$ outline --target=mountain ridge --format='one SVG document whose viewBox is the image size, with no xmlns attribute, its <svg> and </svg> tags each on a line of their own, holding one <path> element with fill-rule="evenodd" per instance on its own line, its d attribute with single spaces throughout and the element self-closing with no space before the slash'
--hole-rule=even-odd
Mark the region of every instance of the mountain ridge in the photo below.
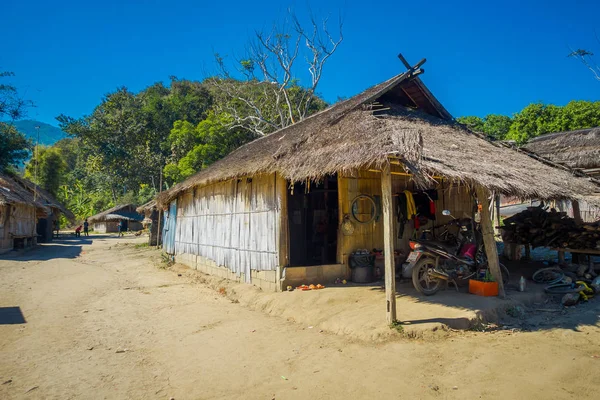
<svg viewBox="0 0 600 400">
<path fill-rule="evenodd" d="M 50 146 L 62 139 L 67 137 L 67 134 L 57 127 L 37 120 L 25 119 L 27 120 L 19 120 L 14 122 L 13 124 L 16 129 L 23 133 L 35 143 L 37 142 L 38 136 L 38 132 L 35 127 L 39 125 L 39 142 L 43 145 Z"/>
</svg>

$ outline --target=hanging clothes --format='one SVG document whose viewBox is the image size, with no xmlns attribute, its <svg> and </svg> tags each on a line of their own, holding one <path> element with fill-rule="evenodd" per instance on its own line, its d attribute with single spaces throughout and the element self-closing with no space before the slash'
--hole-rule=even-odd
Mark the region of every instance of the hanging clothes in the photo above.
<svg viewBox="0 0 600 400">
<path fill-rule="evenodd" d="M 417 214 L 417 209 L 415 204 L 415 200 L 411 191 L 405 190 L 404 193 L 406 197 L 407 210 L 407 214 L 408 220 L 413 219 Z"/>
</svg>

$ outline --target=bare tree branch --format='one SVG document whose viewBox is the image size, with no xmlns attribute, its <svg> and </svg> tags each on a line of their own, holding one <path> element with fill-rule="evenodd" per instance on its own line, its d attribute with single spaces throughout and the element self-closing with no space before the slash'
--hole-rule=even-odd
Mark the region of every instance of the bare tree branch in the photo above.
<svg viewBox="0 0 600 400">
<path fill-rule="evenodd" d="M 311 14 L 309 28 L 305 29 L 295 14 L 289 9 L 288 14 L 289 21 L 274 25 L 269 33 L 256 32 L 254 39 L 248 46 L 246 59 L 237 59 L 236 71 L 246 79 L 242 81 L 234 79 L 226 66 L 224 58 L 216 53 L 215 58 L 219 72 L 218 76 L 211 78 L 212 84 L 221 89 L 227 98 L 227 106 L 222 107 L 224 112 L 228 112 L 233 118 L 232 126 L 248 128 L 259 135 L 264 135 L 302 120 L 311 113 L 325 65 L 343 41 L 343 21 L 339 19 L 339 36 L 335 39 L 328 29 L 328 17 L 319 22 Z M 299 67 L 296 62 L 300 58 L 304 58 L 307 62 L 310 84 L 306 86 L 300 86 L 298 82 Z"/>
<path fill-rule="evenodd" d="M 600 81 L 600 67 L 595 62 L 592 57 L 594 55 L 592 52 L 582 49 L 578 49 L 576 50 L 572 50 L 568 57 L 573 57 L 577 59 L 592 72 L 596 80 Z"/>
</svg>

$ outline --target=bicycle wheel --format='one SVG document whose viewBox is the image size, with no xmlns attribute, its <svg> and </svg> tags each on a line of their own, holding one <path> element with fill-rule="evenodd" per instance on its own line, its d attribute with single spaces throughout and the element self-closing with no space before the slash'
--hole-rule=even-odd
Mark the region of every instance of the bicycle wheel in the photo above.
<svg viewBox="0 0 600 400">
<path fill-rule="evenodd" d="M 556 267 L 550 267 L 544 268 L 538 270 L 532 275 L 532 280 L 537 283 L 545 283 L 551 285 L 555 284 L 561 281 L 564 277 L 564 272 L 560 268 Z"/>
<path fill-rule="evenodd" d="M 578 293 L 586 289 L 584 285 L 577 285 L 572 283 L 570 284 L 556 284 L 545 287 L 545 292 L 549 294 L 561 294 Z"/>
</svg>

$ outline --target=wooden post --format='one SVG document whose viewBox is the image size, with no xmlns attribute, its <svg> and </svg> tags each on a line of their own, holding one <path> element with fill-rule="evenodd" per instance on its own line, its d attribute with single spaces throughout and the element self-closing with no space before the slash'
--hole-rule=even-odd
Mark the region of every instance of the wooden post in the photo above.
<svg viewBox="0 0 600 400">
<path fill-rule="evenodd" d="M 478 200 L 481 204 L 481 226 L 484 243 L 490 271 L 498 283 L 499 289 L 499 297 L 503 298 L 505 297 L 505 293 L 496 245 L 490 212 L 489 191 L 483 187 L 478 185 L 476 191 Z"/>
<path fill-rule="evenodd" d="M 500 236 L 501 232 L 499 228 L 501 223 L 500 206 L 500 196 L 496 195 L 494 199 L 494 232 L 496 236 Z"/>
<path fill-rule="evenodd" d="M 384 239 L 385 275 L 385 282 L 387 322 L 390 324 L 396 321 L 395 273 L 394 252 L 393 210 L 392 184 L 390 166 L 387 162 L 382 171 L 381 176 L 382 201 L 383 217 Z"/>
<path fill-rule="evenodd" d="M 574 220 L 579 224 L 583 223 L 582 222 L 582 218 L 581 215 L 580 206 L 578 200 L 572 200 L 572 204 L 573 214 Z"/>
<path fill-rule="evenodd" d="M 279 208 L 279 220 L 277 224 L 278 228 L 276 235 L 276 240 L 278 252 L 277 283 L 279 290 L 283 291 L 283 285 L 282 274 L 285 267 L 289 266 L 289 228 L 288 205 L 288 181 L 279 175 L 275 173 L 275 201 Z"/>
</svg>

